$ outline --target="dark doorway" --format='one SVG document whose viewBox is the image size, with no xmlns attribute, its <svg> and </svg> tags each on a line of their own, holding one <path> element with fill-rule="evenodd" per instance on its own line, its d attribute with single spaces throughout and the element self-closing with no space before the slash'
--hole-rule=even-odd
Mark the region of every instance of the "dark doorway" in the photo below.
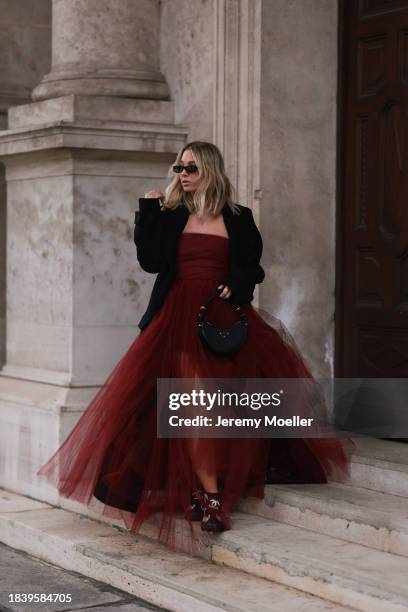
<svg viewBox="0 0 408 612">
<path fill-rule="evenodd" d="M 338 133 L 339 143 L 336 296 L 336 377 L 393 378 L 408 377 L 408 0 L 342 0 L 340 4 L 339 80 L 340 84 Z"/>
</svg>

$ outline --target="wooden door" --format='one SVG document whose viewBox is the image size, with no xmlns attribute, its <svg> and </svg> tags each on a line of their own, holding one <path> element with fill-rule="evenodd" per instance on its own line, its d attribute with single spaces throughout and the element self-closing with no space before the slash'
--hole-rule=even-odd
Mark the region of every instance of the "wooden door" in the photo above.
<svg viewBox="0 0 408 612">
<path fill-rule="evenodd" d="M 336 292 L 336 377 L 391 378 L 408 377 L 408 0 L 344 0 L 340 5 L 340 85 L 338 130 L 339 144 Z"/>
</svg>

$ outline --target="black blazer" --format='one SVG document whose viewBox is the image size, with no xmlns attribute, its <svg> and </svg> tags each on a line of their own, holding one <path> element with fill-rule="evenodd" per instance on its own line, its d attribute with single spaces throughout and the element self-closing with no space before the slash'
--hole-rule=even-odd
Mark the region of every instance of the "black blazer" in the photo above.
<svg viewBox="0 0 408 612">
<path fill-rule="evenodd" d="M 183 204 L 174 209 L 162 209 L 160 200 L 155 198 L 139 198 L 139 211 L 135 211 L 134 241 L 136 245 L 137 258 L 144 271 L 158 274 L 153 287 L 148 306 L 138 325 L 143 331 L 161 307 L 175 276 L 178 241 L 189 217 L 189 209 Z M 253 299 L 253 292 L 256 284 L 262 282 L 265 276 L 264 270 L 259 264 L 263 247 L 261 235 L 254 221 L 251 209 L 242 205 L 238 205 L 241 210 L 239 215 L 234 215 L 228 204 L 223 204 L 222 213 L 229 239 L 229 269 L 227 275 L 220 279 L 220 284 L 228 285 L 232 293 L 228 301 L 236 305 L 250 303 Z"/>
</svg>

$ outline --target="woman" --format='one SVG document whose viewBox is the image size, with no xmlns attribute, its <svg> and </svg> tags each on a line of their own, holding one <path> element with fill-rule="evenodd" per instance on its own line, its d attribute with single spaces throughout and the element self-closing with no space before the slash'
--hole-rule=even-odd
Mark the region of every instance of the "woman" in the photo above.
<svg viewBox="0 0 408 612">
<path fill-rule="evenodd" d="M 333 438 L 158 438 L 156 431 L 156 382 L 158 378 L 290 378 L 314 380 L 293 339 L 279 320 L 252 307 L 254 287 L 266 276 L 261 266 L 262 240 L 249 208 L 233 202 L 231 183 L 225 173 L 222 156 L 215 144 L 192 141 L 183 147 L 170 171 L 173 178 L 164 195 L 155 189 L 139 200 L 140 210 L 136 212 L 134 237 L 139 264 L 146 272 L 158 273 L 147 308 L 139 323 L 141 332 L 121 359 L 65 441 L 38 473 L 58 488 L 61 495 L 89 504 L 112 517 L 121 517 L 130 531 L 136 532 L 144 525 L 164 543 L 189 552 L 200 551 L 207 543 L 205 533 L 231 529 L 230 511 L 244 495 L 263 498 L 265 481 L 324 482 L 331 478 L 342 479 L 349 475 L 349 456 L 354 447 L 352 441 Z M 243 349 L 228 357 L 208 351 L 196 332 L 197 312 L 216 289 L 220 297 L 209 304 L 207 316 L 217 324 L 227 326 L 235 322 L 236 314 L 231 305 L 241 305 L 248 319 L 248 334 Z"/>
</svg>

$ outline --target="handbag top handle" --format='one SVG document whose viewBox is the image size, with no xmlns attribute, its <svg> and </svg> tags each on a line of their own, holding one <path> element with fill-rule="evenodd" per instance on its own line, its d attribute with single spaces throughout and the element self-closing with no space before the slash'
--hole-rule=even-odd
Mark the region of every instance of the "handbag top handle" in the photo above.
<svg viewBox="0 0 408 612">
<path fill-rule="evenodd" d="M 205 304 L 200 307 L 198 317 L 198 322 L 201 323 L 204 319 L 205 312 L 208 305 L 211 301 L 217 298 L 223 299 L 219 297 L 219 293 L 218 288 L 210 297 L 205 303 Z M 239 316 L 239 320 L 247 321 L 246 315 L 239 305 L 230 304 L 231 306 L 236 312 Z"/>
</svg>

